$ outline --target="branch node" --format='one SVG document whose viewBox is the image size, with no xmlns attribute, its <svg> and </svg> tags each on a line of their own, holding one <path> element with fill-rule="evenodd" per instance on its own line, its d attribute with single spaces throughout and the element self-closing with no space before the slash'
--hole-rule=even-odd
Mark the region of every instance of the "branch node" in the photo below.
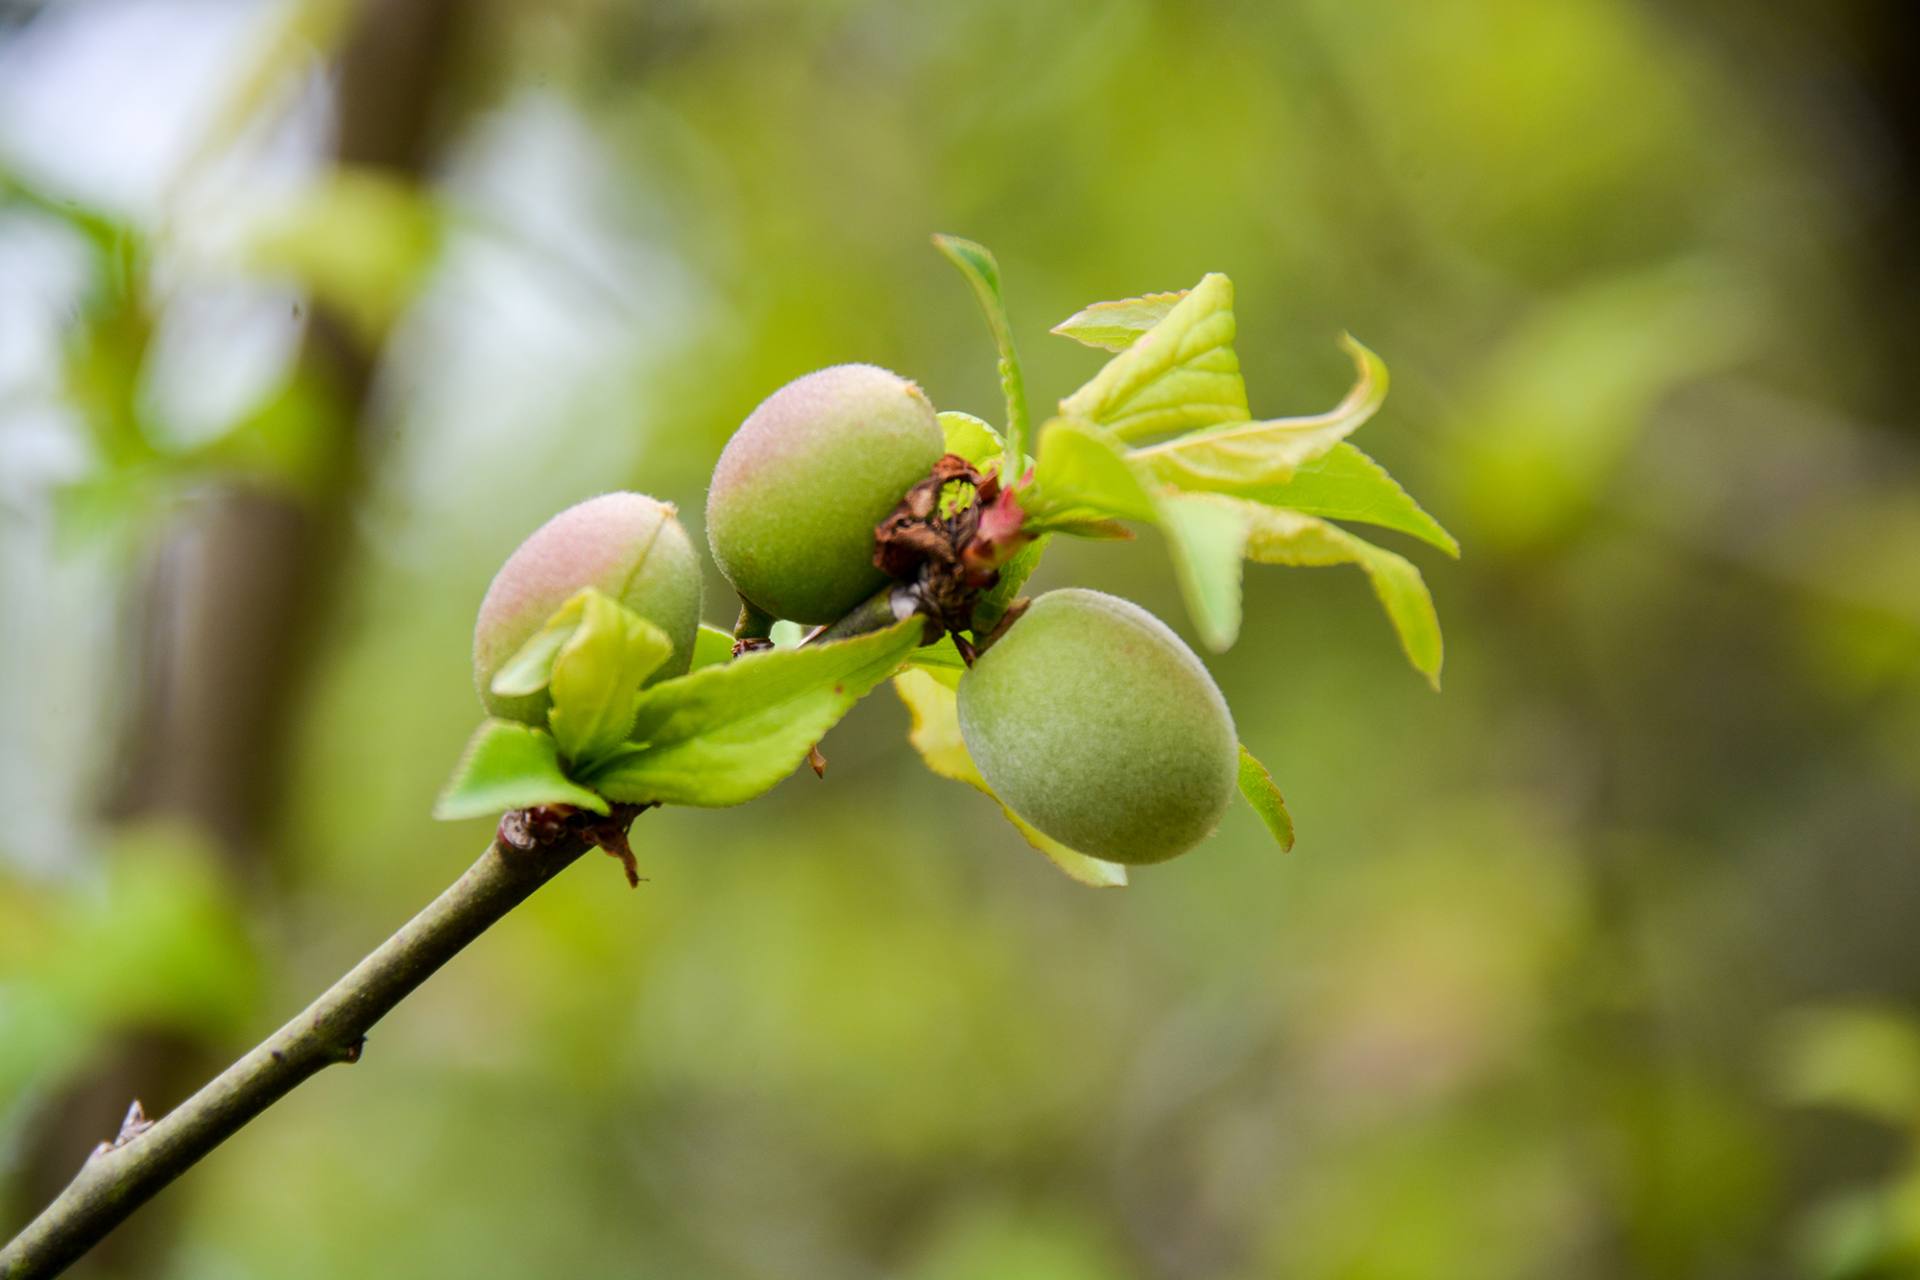
<svg viewBox="0 0 1920 1280">
<path fill-rule="evenodd" d="M 638 874 L 637 863 L 628 839 L 628 829 L 635 818 L 650 805 L 615 804 L 611 814 L 604 818 L 596 818 L 583 826 L 582 833 L 588 841 L 609 855 L 620 861 L 630 887 L 637 888 L 643 878 Z"/>
<path fill-rule="evenodd" d="M 570 823 L 580 811 L 566 805 L 549 805 L 513 811 L 503 815 L 497 831 L 497 837 L 501 844 L 522 853 L 531 854 L 556 844 L 567 834 Z"/>
<path fill-rule="evenodd" d="M 140 1100 L 134 1098 L 126 1112 L 116 1136 L 110 1141 L 98 1143 L 88 1158 L 94 1158 L 123 1147 L 153 1127 L 153 1122 L 147 1116 Z"/>
</svg>

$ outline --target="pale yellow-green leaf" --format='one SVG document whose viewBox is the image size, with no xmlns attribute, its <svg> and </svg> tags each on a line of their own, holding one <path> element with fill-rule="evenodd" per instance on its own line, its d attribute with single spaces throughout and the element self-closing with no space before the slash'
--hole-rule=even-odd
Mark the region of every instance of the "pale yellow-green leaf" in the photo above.
<svg viewBox="0 0 1920 1280">
<path fill-rule="evenodd" d="M 549 685 L 554 662 L 563 646 L 579 625 L 582 601 L 577 596 L 558 611 L 503 664 L 490 682 L 491 692 L 504 697 L 519 697 L 538 693 Z"/>
<path fill-rule="evenodd" d="M 1093 379 L 1061 403 L 1061 415 L 1106 428 L 1122 440 L 1132 440 L 1249 420 L 1246 394 L 1233 344 L 1236 335 L 1232 285 L 1226 275 L 1209 274 L 1146 333 L 1113 358 Z"/>
<path fill-rule="evenodd" d="M 996 467 L 1004 460 L 1005 444 L 999 434 L 987 423 L 974 415 L 958 411 L 942 411 L 937 416 L 943 432 L 946 451 L 963 458 L 977 468 Z"/>
<path fill-rule="evenodd" d="M 1437 690 L 1444 656 L 1440 625 L 1430 594 L 1418 569 L 1404 558 L 1318 518 L 1219 495 L 1194 495 L 1194 500 L 1238 509 L 1247 523 L 1245 558 L 1258 563 L 1298 566 L 1358 565 L 1365 573 L 1393 625 L 1408 659 Z"/>
<path fill-rule="evenodd" d="M 1334 520 L 1355 521 L 1392 529 L 1417 537 L 1457 558 L 1459 543 L 1376 462 L 1349 442 L 1343 442 L 1326 454 L 1301 465 L 1282 483 L 1230 489 L 1235 495 L 1273 506 L 1283 507 Z"/>
<path fill-rule="evenodd" d="M 1038 520 L 1115 517 L 1153 521 L 1157 515 L 1152 495 L 1129 465 L 1116 442 L 1099 428 L 1065 419 L 1054 419 L 1043 428 L 1028 509 Z"/>
<path fill-rule="evenodd" d="M 1126 867 L 1077 852 L 1039 831 L 998 800 L 972 760 L 959 731 L 954 690 L 931 672 L 915 667 L 896 675 L 892 684 L 911 715 L 910 741 L 930 770 L 939 776 L 967 784 L 993 799 L 1024 839 L 1072 879 L 1094 887 L 1121 887 L 1128 882 Z"/>
<path fill-rule="evenodd" d="M 1094 348 L 1117 352 L 1124 350 L 1159 323 L 1190 291 L 1183 290 L 1092 304 L 1054 327 L 1051 332 Z"/>
<path fill-rule="evenodd" d="M 672 653 L 672 640 L 657 626 L 597 590 L 587 589 L 574 598 L 580 602 L 580 620 L 553 660 L 549 689 L 552 702 L 548 723 L 563 755 L 576 766 L 590 765 L 624 744 L 634 723 L 643 684 Z"/>
<path fill-rule="evenodd" d="M 1358 377 L 1342 403 L 1326 413 L 1305 417 L 1238 422 L 1199 431 L 1131 451 L 1130 461 L 1160 482 L 1188 489 L 1226 491 L 1287 481 L 1300 465 L 1325 454 L 1375 414 L 1388 390 L 1388 372 L 1382 360 L 1350 336 L 1343 336 L 1341 343 L 1355 363 Z"/>
<path fill-rule="evenodd" d="M 1217 501 L 1214 495 L 1173 493 L 1158 501 L 1158 521 L 1169 547 L 1183 599 L 1204 644 L 1216 651 L 1227 651 L 1237 638 L 1242 612 L 1241 561 L 1249 527 L 1248 517 L 1234 504 Z"/>
</svg>

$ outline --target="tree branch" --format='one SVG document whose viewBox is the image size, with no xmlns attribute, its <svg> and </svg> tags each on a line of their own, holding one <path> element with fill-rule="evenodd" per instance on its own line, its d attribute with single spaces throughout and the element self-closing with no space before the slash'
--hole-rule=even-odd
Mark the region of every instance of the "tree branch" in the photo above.
<svg viewBox="0 0 1920 1280">
<path fill-rule="evenodd" d="M 357 1062 L 367 1033 L 382 1017 L 462 949 L 617 826 L 622 831 L 638 810 L 626 808 L 609 821 L 584 813 L 532 823 L 507 823 L 485 853 L 450 887 L 298 1015 L 162 1119 L 148 1125 L 136 1105 L 115 1141 L 101 1144 L 60 1196 L 0 1251 L 0 1280 L 25 1280 L 56 1275 L 89 1250 L 146 1201 L 290 1091 L 329 1064 Z"/>
</svg>

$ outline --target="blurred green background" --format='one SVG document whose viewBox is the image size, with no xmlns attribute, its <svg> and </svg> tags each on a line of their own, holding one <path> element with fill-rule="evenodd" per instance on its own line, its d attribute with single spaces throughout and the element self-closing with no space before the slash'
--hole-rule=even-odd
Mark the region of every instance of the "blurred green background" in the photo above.
<svg viewBox="0 0 1920 1280">
<path fill-rule="evenodd" d="M 9 1235 L 141 1097 L 155 1113 L 292 1012 L 468 863 L 487 826 L 430 822 L 430 801 L 479 715 L 466 664 L 472 613 L 499 559 L 553 510 L 612 487 L 670 498 L 697 529 L 706 474 L 731 428 L 773 387 L 820 364 L 869 359 L 917 378 L 939 406 L 999 417 L 991 348 L 970 296 L 926 238 L 955 231 L 998 251 L 1035 401 L 1045 408 L 1099 365 L 1044 329 L 1085 303 L 1233 275 L 1251 401 L 1267 416 L 1325 409 L 1351 377 L 1334 338 L 1347 328 L 1388 360 L 1394 393 L 1360 439 L 1462 540 L 1459 563 L 1414 545 L 1448 631 L 1445 693 L 1411 672 L 1357 572 L 1251 569 L 1243 639 L 1210 665 L 1293 807 L 1300 845 L 1282 856 L 1243 808 L 1205 848 L 1113 892 L 1080 888 L 1026 848 L 986 800 L 921 769 L 892 694 L 876 693 L 824 745 L 833 767 L 735 811 L 649 813 L 634 831 L 647 884 L 591 858 L 515 914 L 380 1027 L 361 1066 L 320 1076 L 170 1190 L 89 1265 L 94 1276 L 1173 1278 L 1895 1277 L 1920 1268 L 1920 439 L 1911 413 L 1920 111 L 1904 4 L 1601 0 L 963 2 L 17 1 L 0 7 L 0 1175 Z M 1055 548 L 1035 586 L 1081 582 L 1133 596 L 1191 635 L 1156 536 Z"/>
</svg>

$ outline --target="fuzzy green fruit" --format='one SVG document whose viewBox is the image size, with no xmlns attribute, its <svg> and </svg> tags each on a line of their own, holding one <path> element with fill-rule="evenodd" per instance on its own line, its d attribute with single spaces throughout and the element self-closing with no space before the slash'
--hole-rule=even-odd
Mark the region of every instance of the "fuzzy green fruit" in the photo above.
<svg viewBox="0 0 1920 1280">
<path fill-rule="evenodd" d="M 958 715 L 965 744 L 984 778 L 1006 804 L 1041 831 L 1082 852 L 1115 862 L 1135 864 L 1165 861 L 1189 850 L 1215 829 L 1236 790 L 1237 739 L 1228 705 L 1200 660 L 1163 622 L 1130 601 L 1090 590 L 1066 589 L 1043 594 L 959 682 Z"/>
<path fill-rule="evenodd" d="M 873 365 L 851 364 L 822 369 L 787 384 L 760 404 L 730 439 L 713 472 L 706 513 L 707 533 L 714 559 L 738 593 L 768 615 L 810 625 L 834 622 L 883 586 L 886 578 L 874 564 L 874 530 L 913 485 L 925 479 L 946 448 L 932 405 L 914 383 Z"/>
<path fill-rule="evenodd" d="M 662 629 L 674 645 L 671 655 L 648 683 L 683 674 L 689 669 L 701 605 L 701 572 L 697 557 L 672 505 L 634 492 L 613 492 L 589 499 L 559 513 L 528 537 L 505 561 L 484 597 L 476 623 L 473 660 L 476 685 L 488 714 L 544 726 L 549 703 L 547 693 L 507 698 L 489 688 L 496 673 L 570 598 L 583 589 L 594 587 Z"/>
</svg>

